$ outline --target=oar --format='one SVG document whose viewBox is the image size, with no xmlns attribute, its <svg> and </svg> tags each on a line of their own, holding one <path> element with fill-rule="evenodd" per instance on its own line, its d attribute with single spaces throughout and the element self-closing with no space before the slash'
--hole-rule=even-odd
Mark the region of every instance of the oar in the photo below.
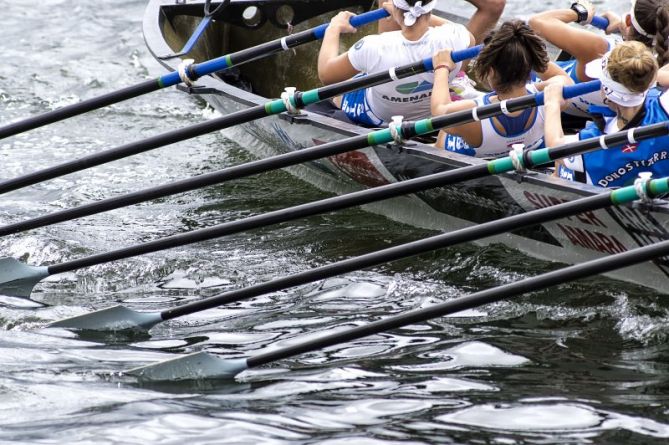
<svg viewBox="0 0 669 445">
<path fill-rule="evenodd" d="M 630 266 L 664 256 L 669 255 L 669 241 L 664 241 L 656 244 L 575 265 L 516 282 L 496 287 L 425 308 L 411 311 L 343 331 L 304 341 L 280 348 L 269 346 L 266 351 L 246 358 L 222 359 L 204 351 L 130 370 L 125 373 L 133 375 L 144 381 L 169 381 L 207 379 L 232 379 L 243 371 L 290 357 L 410 325 L 449 315 L 556 285 Z"/>
<path fill-rule="evenodd" d="M 149 329 L 160 322 L 245 299 L 327 278 L 459 243 L 516 229 L 523 225 L 531 225 L 561 217 L 636 199 L 636 191 L 634 187 L 614 191 L 579 201 L 477 225 L 473 227 L 342 261 L 246 288 L 228 292 L 196 302 L 166 310 L 159 313 L 142 313 L 118 306 L 56 322 L 52 326 L 91 330 Z M 399 195 L 514 170 L 511 159 L 507 157 L 485 163 L 405 181 L 270 213 L 193 232 L 179 237 L 191 236 L 196 232 L 220 235 L 230 233 L 230 229 L 260 227 L 255 224 L 275 223 L 315 214 L 320 211 L 329 211 L 366 203 Z M 599 146 L 602 141 L 594 139 L 551 149 L 544 149 L 530 152 L 524 161 L 525 167 L 548 164 L 559 158 L 573 155 Z M 637 129 L 634 133 L 635 141 L 669 133 L 667 124 Z M 603 142 L 613 146 L 627 140 L 628 131 L 608 135 Z M 648 192 L 654 194 L 660 193 L 668 187 L 666 179 L 656 181 Z M 73 270 L 70 266 L 64 269 Z"/>
<path fill-rule="evenodd" d="M 602 30 L 606 30 L 609 24 L 609 22 L 607 18 L 600 16 L 594 16 L 591 22 L 591 25 L 597 28 Z"/>
<path fill-rule="evenodd" d="M 119 196 L 0 227 L 0 237 L 79 218 L 192 190 L 236 179 L 334 155 L 365 147 L 374 143 L 384 143 L 393 140 L 388 130 L 382 130 L 370 134 L 300 150 L 228 168 L 180 181 Z M 434 129 L 444 128 L 474 121 L 476 119 L 494 116 L 503 113 L 501 104 L 480 106 L 475 111 L 469 110 L 451 114 L 446 117 L 435 118 L 439 121 L 431 125 L 428 120 L 415 123 L 413 131 L 417 134 L 423 134 Z M 507 108 L 514 111 L 543 103 L 543 95 L 530 95 L 511 100 L 507 104 Z M 564 88 L 564 98 L 574 97 L 599 88 L 599 80 Z M 412 72 L 409 65 L 407 70 L 396 69 L 397 76 L 405 76 Z M 474 47 L 464 51 L 472 52 L 479 47 Z M 423 63 L 427 66 L 430 62 L 427 58 Z M 412 131 L 405 126 L 407 134 Z M 371 75 L 357 80 L 375 76 Z"/>
<path fill-rule="evenodd" d="M 178 53 L 176 53 L 157 57 L 160 59 L 165 60 L 183 56 L 187 54 L 192 50 L 206 30 L 213 21 L 214 16 L 227 7 L 231 0 L 224 0 L 211 12 L 211 0 L 205 0 L 204 9 L 204 17 L 201 21 L 198 26 L 184 46 Z"/>
<path fill-rule="evenodd" d="M 183 81 L 180 74 L 176 71 L 157 78 L 143 82 L 133 86 L 67 106 L 0 127 L 0 139 L 8 137 L 49 124 L 56 122 L 161 89 L 179 84 Z M 293 48 L 297 46 L 322 39 L 329 24 L 324 24 L 317 27 L 217 58 L 189 66 L 186 70 L 187 76 L 192 82 L 206 75 Z M 358 27 L 377 21 L 389 15 L 385 9 L 379 9 L 352 17 L 350 21 L 351 25 Z"/>
<path fill-rule="evenodd" d="M 45 277 L 95 265 L 211 239 L 232 233 L 228 224 L 242 224 L 238 222 L 233 222 L 169 237 L 109 252 L 46 267 L 28 266 L 12 258 L 0 258 L 0 294 L 26 297 L 30 295 L 34 286 Z M 436 179 L 440 182 L 431 183 L 431 187 L 503 172 L 513 170 L 513 162 L 508 158 L 502 158 L 486 164 L 481 164 L 412 180 L 415 181 Z M 599 147 L 607 138 L 600 138 L 577 143 L 575 148 L 565 151 L 554 147 L 549 154 L 547 149 L 535 151 L 527 154 L 526 159 L 520 161 L 527 166 L 542 165 L 557 159 L 579 153 L 585 150 Z M 388 130 L 370 133 L 364 145 L 350 147 L 343 141 L 314 148 L 314 153 L 321 155 L 331 154 L 332 146 L 341 147 L 343 151 L 392 140 Z M 406 123 L 401 131 L 406 136 L 432 132 L 435 128 L 429 123 L 433 120 L 429 119 L 412 124 Z M 666 127 L 659 124 L 649 131 L 644 128 L 635 129 L 634 137 L 638 140 L 658 135 L 666 134 Z M 616 139 L 616 134 L 607 136 L 610 144 L 621 143 L 620 136 Z M 444 127 L 449 122 L 444 115 L 437 118 Z M 239 166 L 242 171 L 253 167 L 252 163 Z M 589 85 L 584 83 L 571 87 L 580 90 Z M 409 187 L 419 182 L 405 181 L 404 186 Z M 381 193 L 387 189 L 377 188 L 371 192 Z M 477 111 L 467 111 L 470 120 Z M 301 151 L 288 154 L 299 158 Z M 392 184 L 386 187 L 399 187 L 401 184 Z M 502 103 L 494 105 L 501 111 Z M 388 140 L 378 140 L 387 134 Z M 515 110 L 508 103 L 507 110 Z M 360 140 L 359 136 L 348 141 Z M 539 97 L 531 97 L 533 101 Z"/>
<path fill-rule="evenodd" d="M 265 117 L 282 113 L 287 107 L 283 100 L 279 99 L 188 127 L 171 131 L 145 139 L 100 152 L 11 179 L 0 181 L 0 194 L 12 191 L 69 174 L 158 148 L 170 144 L 182 141 Z M 385 83 L 397 78 L 404 78 L 432 70 L 432 58 L 396 68 L 356 78 L 305 92 L 296 92 L 289 97 L 291 104 L 297 108 L 335 97 L 344 93 Z M 474 57 L 481 51 L 481 45 L 454 52 L 452 58 L 457 62 Z"/>
</svg>

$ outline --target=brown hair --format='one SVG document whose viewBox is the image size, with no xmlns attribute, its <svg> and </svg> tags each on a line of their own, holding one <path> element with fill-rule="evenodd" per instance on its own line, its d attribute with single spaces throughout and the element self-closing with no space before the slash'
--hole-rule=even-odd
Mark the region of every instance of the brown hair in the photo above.
<svg viewBox="0 0 669 445">
<path fill-rule="evenodd" d="M 623 85 L 630 90 L 637 93 L 645 92 L 650 87 L 656 76 L 658 69 L 658 65 L 656 59 L 647 47 L 641 43 L 636 41 L 629 41 L 618 44 L 612 51 L 609 57 L 607 65 L 607 71 L 613 80 Z"/>
<path fill-rule="evenodd" d="M 630 37 L 634 40 L 644 43 L 649 48 L 653 49 L 656 53 L 659 66 L 663 66 L 669 62 L 669 49 L 667 40 L 669 37 L 669 1 L 665 0 L 637 0 L 634 9 L 634 15 L 640 27 L 647 33 L 654 36 L 650 38 L 639 34 L 632 26 Z"/>
<path fill-rule="evenodd" d="M 474 69 L 474 73 L 479 80 L 490 83 L 492 79 L 496 85 L 489 85 L 499 92 L 504 92 L 519 84 L 524 84 L 529 80 L 531 71 L 543 72 L 547 69 L 549 58 L 544 41 L 525 23 L 519 20 L 512 20 L 502 23 L 500 27 L 489 34 L 484 41 L 484 47 L 477 59 Z"/>
</svg>

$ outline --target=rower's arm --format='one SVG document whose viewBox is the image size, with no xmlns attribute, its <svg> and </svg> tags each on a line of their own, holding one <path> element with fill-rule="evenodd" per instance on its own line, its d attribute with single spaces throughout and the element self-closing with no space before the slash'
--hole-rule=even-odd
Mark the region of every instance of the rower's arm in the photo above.
<svg viewBox="0 0 669 445">
<path fill-rule="evenodd" d="M 318 58 L 318 75 L 320 80 L 326 85 L 345 80 L 351 78 L 359 72 L 352 66 L 347 53 L 339 54 L 340 36 L 343 33 L 354 33 L 358 30 L 349 23 L 350 18 L 355 14 L 345 11 L 336 15 L 331 21 L 325 33 L 322 43 Z"/>
<path fill-rule="evenodd" d="M 470 109 L 476 107 L 476 102 L 471 100 L 466 100 L 452 101 L 450 96 L 449 79 L 449 74 L 456 66 L 451 57 L 451 50 L 447 49 L 435 54 L 433 58 L 434 74 L 434 83 L 431 100 L 431 109 L 432 115 L 437 116 L 459 111 Z M 481 138 L 481 130 L 480 123 L 476 122 L 470 123 L 448 128 L 447 133 L 462 137 L 468 143 L 473 146 L 479 146 Z"/>
<path fill-rule="evenodd" d="M 544 129 L 544 139 L 546 147 L 550 148 L 558 146 L 563 144 L 565 138 L 561 121 L 561 109 L 564 104 L 563 93 L 563 85 L 559 83 L 549 83 L 544 90 L 544 112 L 545 116 Z"/>
<path fill-rule="evenodd" d="M 546 71 L 537 73 L 538 77 L 542 80 L 534 86 L 541 92 L 550 82 L 558 82 L 564 85 L 571 85 L 574 83 L 570 76 L 563 70 L 560 66 L 553 62 L 549 62 Z"/>
<path fill-rule="evenodd" d="M 542 37 L 559 48 L 566 51 L 574 57 L 582 68 L 578 72 L 579 80 L 584 81 L 591 79 L 585 77 L 584 70 L 585 64 L 600 57 L 608 51 L 609 47 L 608 41 L 600 36 L 584 29 L 570 26 L 569 23 L 577 22 L 577 13 L 570 9 L 559 9 L 537 14 L 530 18 L 528 22 L 529 26 Z"/>
</svg>

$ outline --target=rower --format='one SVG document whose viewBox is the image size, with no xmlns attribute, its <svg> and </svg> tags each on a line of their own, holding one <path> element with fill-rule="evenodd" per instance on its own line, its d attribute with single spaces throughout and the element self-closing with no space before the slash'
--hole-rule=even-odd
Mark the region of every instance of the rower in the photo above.
<svg viewBox="0 0 669 445">
<path fill-rule="evenodd" d="M 476 7 L 476 10 L 470 19 L 466 26 L 474 36 L 477 43 L 482 43 L 484 39 L 497 23 L 503 12 L 506 4 L 506 0 L 465 0 L 469 3 Z M 400 28 L 394 20 L 380 20 L 378 24 L 379 33 L 399 30 Z M 382 7 L 386 0 L 378 0 L 378 6 Z"/>
<path fill-rule="evenodd" d="M 353 33 L 357 30 L 349 24 L 351 12 L 342 12 L 333 18 L 323 40 L 318 61 L 318 75 L 325 85 L 345 80 L 351 77 L 385 70 L 431 57 L 435 51 L 446 48 L 457 50 L 465 49 L 475 44 L 475 39 L 465 26 L 453 23 L 431 14 L 438 0 L 393 0 L 384 4 L 399 30 L 363 37 L 349 51 L 339 54 L 340 34 Z M 341 101 L 341 107 L 352 121 L 358 124 L 373 127 L 385 126 L 392 121 L 392 116 L 401 115 L 410 120 L 418 120 L 430 116 L 430 97 L 434 82 L 432 73 L 423 73 L 400 81 L 396 81 L 344 95 Z M 451 74 L 455 77 L 461 64 L 457 64 L 458 69 Z"/>
<path fill-rule="evenodd" d="M 554 45 L 573 56 L 573 60 L 562 62 L 562 66 L 576 83 L 593 80 L 585 71 L 586 64 L 599 58 L 623 40 L 631 40 L 641 42 L 656 53 L 659 66 L 664 67 L 669 61 L 669 52 L 668 48 L 669 26 L 665 26 L 669 21 L 669 0 L 633 0 L 631 8 L 622 20 L 618 15 L 610 11 L 605 12 L 601 15 L 609 21 L 605 36 L 577 27 L 569 26 L 570 23 L 590 24 L 595 14 L 594 6 L 588 0 L 579 0 L 572 4 L 570 9 L 558 9 L 537 14 L 530 18 L 528 23 L 538 34 Z M 591 106 L 600 107 L 605 105 L 602 101 L 601 95 L 596 92 L 570 100 L 565 112 L 573 116 L 589 117 L 593 114 L 587 109 Z M 658 85 L 665 87 L 669 86 L 669 67 L 665 67 L 658 78 Z"/>
<path fill-rule="evenodd" d="M 435 69 L 435 85 L 432 98 L 432 115 L 441 115 L 475 108 L 479 106 L 536 93 L 544 87 L 544 83 L 536 84 L 529 83 L 531 71 L 539 72 L 543 81 L 571 84 L 571 80 L 563 70 L 550 60 L 544 43 L 522 20 L 506 21 L 485 39 L 484 46 L 473 69 L 476 77 L 494 91 L 473 100 L 452 101 L 449 92 L 449 73 L 456 69 L 448 50 L 441 51 L 432 58 Z M 542 106 L 518 112 L 509 113 L 485 120 L 448 128 L 441 132 L 436 146 L 465 155 L 481 157 L 496 157 L 507 154 L 513 145 L 522 144 L 530 150 L 542 147 L 544 114 Z"/>
<path fill-rule="evenodd" d="M 658 66 L 655 57 L 641 42 L 622 42 L 600 60 L 593 61 L 586 66 L 586 73 L 589 77 L 600 78 L 602 85 L 602 93 L 611 113 L 590 124 L 576 136 L 564 136 L 561 125 L 560 107 L 562 103 L 562 86 L 558 84 L 548 86 L 545 91 L 545 138 L 547 147 L 554 147 L 577 139 L 588 139 L 644 125 L 669 121 L 669 93 L 649 94 L 658 72 Z M 631 185 L 641 172 L 650 172 L 657 177 L 669 176 L 669 137 L 665 136 L 637 142 L 630 136 L 626 145 L 615 147 L 602 146 L 603 149 L 560 161 L 556 165 L 558 175 L 562 178 L 605 187 L 617 187 Z"/>
</svg>

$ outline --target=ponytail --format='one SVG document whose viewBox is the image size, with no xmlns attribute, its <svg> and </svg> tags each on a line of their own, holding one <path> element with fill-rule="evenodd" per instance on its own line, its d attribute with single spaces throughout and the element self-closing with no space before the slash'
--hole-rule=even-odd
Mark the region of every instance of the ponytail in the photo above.
<svg viewBox="0 0 669 445">
<path fill-rule="evenodd" d="M 490 84 L 490 75 L 494 73 L 495 86 L 490 85 L 499 92 L 504 92 L 519 84 L 524 84 L 529 80 L 531 71 L 542 72 L 546 71 L 549 62 L 549 58 L 544 41 L 525 23 L 519 20 L 506 21 L 496 30 L 492 31 L 484 41 L 484 47 L 476 61 L 474 72 L 478 79 Z"/>
</svg>

